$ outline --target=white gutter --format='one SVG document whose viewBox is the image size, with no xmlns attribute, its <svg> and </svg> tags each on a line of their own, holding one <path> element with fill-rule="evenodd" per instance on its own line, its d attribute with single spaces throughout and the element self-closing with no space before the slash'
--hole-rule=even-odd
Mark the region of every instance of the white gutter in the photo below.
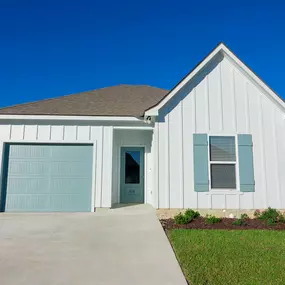
<svg viewBox="0 0 285 285">
<path fill-rule="evenodd" d="M 59 120 L 70 121 L 108 121 L 139 122 L 143 122 L 143 119 L 139 119 L 135 117 L 119 116 L 121 117 L 105 116 L 62 116 L 52 115 L 54 116 L 48 115 L 2 115 L 4 114 L 0 115 L 0 120 L 51 120 L 55 121 Z"/>
<path fill-rule="evenodd" d="M 113 129 L 126 130 L 153 130 L 154 128 L 150 126 L 114 126 Z"/>
</svg>

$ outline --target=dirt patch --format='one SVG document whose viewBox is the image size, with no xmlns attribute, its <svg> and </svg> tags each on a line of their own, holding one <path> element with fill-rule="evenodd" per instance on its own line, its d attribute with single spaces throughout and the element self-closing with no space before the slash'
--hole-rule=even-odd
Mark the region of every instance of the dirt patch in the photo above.
<svg viewBox="0 0 285 285">
<path fill-rule="evenodd" d="M 160 221 L 162 225 L 165 230 L 176 229 L 213 229 L 236 230 L 250 230 L 254 229 L 261 230 L 285 230 L 285 223 L 277 223 L 274 225 L 268 225 L 266 221 L 258 219 L 246 219 L 243 225 L 240 226 L 232 224 L 235 219 L 227 218 L 222 218 L 221 222 L 213 224 L 207 224 L 204 217 L 200 217 L 195 219 L 191 222 L 183 225 L 179 225 L 175 224 L 174 219 L 161 219 Z"/>
</svg>

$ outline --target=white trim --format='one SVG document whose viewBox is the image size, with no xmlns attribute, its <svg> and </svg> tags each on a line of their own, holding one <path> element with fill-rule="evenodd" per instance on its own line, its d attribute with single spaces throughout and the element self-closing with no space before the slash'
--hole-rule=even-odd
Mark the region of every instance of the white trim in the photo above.
<svg viewBox="0 0 285 285">
<path fill-rule="evenodd" d="M 96 189 L 96 172 L 97 154 L 97 141 L 96 141 L 94 142 L 93 143 L 93 155 L 92 172 L 92 179 L 91 202 L 91 212 L 95 212 L 95 199 L 96 193 L 95 195 Z"/>
<path fill-rule="evenodd" d="M 190 80 L 203 68 L 207 65 L 222 48 L 223 44 L 221 44 L 213 50 L 207 57 L 204 61 L 203 61 L 175 87 L 171 90 L 165 98 L 158 104 L 145 112 L 145 116 L 157 116 L 158 114 L 159 109 L 161 109 L 172 97 L 176 95 L 176 93 L 182 89 L 188 82 Z"/>
<path fill-rule="evenodd" d="M 115 126 L 113 127 L 116 131 L 117 129 L 122 130 L 120 129 L 125 130 L 153 130 L 154 128 L 155 127 L 147 126 Z"/>
<path fill-rule="evenodd" d="M 249 78 L 251 80 L 255 83 L 260 86 L 261 89 L 271 96 L 274 101 L 285 111 L 285 104 L 281 98 L 274 92 L 257 76 L 239 59 L 222 43 L 221 43 L 191 72 L 175 87 L 171 90 L 165 98 L 158 104 L 145 112 L 145 116 L 158 116 L 159 110 L 173 97 L 192 79 L 220 52 L 225 56 L 232 61 L 243 71 L 244 71 Z"/>
<path fill-rule="evenodd" d="M 1 170 L 0 168 L 0 176 L 1 180 L 0 185 L 0 205 L 2 205 L 3 193 L 3 182 L 4 170 L 4 166 L 5 150 L 5 142 L 1 141 L 0 144 L 0 155 L 1 153 L 0 160 L 1 160 L 0 163 L 1 163 L 0 166 Z M 1 206 L 0 208 L 1 212 L 3 210 Z"/>
<path fill-rule="evenodd" d="M 209 192 L 218 193 L 222 192 L 223 193 L 240 193 L 240 189 L 239 168 L 239 163 L 238 142 L 238 134 L 208 134 L 208 164 L 209 172 L 208 170 L 209 188 Z M 210 137 L 212 137 L 213 136 L 230 137 L 234 137 L 235 139 L 235 146 L 236 160 L 234 161 L 211 161 L 210 158 Z M 225 188 L 221 189 L 217 188 L 212 188 L 211 185 L 211 164 L 224 164 L 235 165 L 236 184 L 236 188 Z"/>
<path fill-rule="evenodd" d="M 140 145 L 131 145 L 127 144 L 125 145 L 123 144 L 118 147 L 119 152 L 118 167 L 118 201 L 119 205 L 121 203 L 120 199 L 121 185 L 121 149 L 130 147 L 131 148 L 144 148 L 144 200 L 143 204 L 147 204 L 147 165 L 146 147 L 148 147 L 144 144 Z"/>
<path fill-rule="evenodd" d="M 137 122 L 144 122 L 143 119 L 139 119 L 135 117 L 125 116 L 71 116 L 51 115 L 2 115 L 4 114 L 0 115 L 0 120 L 50 120 L 55 121 L 53 120 L 72 121 L 118 121 Z"/>
<path fill-rule="evenodd" d="M 160 123 L 156 122 L 156 130 L 154 133 L 155 137 L 154 154 L 153 163 L 153 167 L 151 168 L 155 169 L 155 173 L 153 174 L 152 175 L 154 182 L 155 187 L 152 190 L 153 203 L 158 210 L 159 208 L 159 193 L 160 195 L 159 186 L 160 188 L 159 173 L 160 168 L 159 163 L 159 124 Z"/>
<path fill-rule="evenodd" d="M 1 166 L 1 178 L 3 177 L 4 165 L 5 145 L 8 144 L 14 143 L 19 144 L 50 144 L 48 145 L 55 144 L 65 144 L 80 145 L 85 144 L 92 145 L 93 151 L 92 171 L 92 175 L 91 180 L 92 178 L 91 195 L 91 211 L 89 212 L 94 212 L 95 202 L 95 198 L 94 200 L 95 195 L 96 181 L 96 149 L 97 141 L 82 141 L 78 142 L 70 141 L 53 141 L 45 140 L 41 141 L 29 140 L 24 141 L 22 140 L 14 140 L 8 139 L 10 140 L 1 141 L 3 147 L 2 151 Z M 0 184 L 0 190 L 2 194 L 2 191 L 3 181 L 1 181 Z"/>
<path fill-rule="evenodd" d="M 91 140 L 79 140 L 81 141 L 73 140 L 53 140 L 45 139 L 41 140 L 33 139 L 26 140 L 20 139 L 6 139 L 6 140 L 2 142 L 6 143 L 10 143 L 27 144 L 74 144 L 72 145 L 79 144 L 90 144 L 90 145 L 94 143 L 94 140 L 90 141 Z"/>
</svg>

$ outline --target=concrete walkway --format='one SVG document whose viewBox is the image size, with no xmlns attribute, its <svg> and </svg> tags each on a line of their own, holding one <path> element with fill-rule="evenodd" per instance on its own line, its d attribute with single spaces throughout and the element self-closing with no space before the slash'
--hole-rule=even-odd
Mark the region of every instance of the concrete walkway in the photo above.
<svg viewBox="0 0 285 285">
<path fill-rule="evenodd" d="M 6 213 L 0 214 L 0 276 L 1 284 L 8 285 L 94 285 L 119 285 L 123 284 L 142 285 L 160 284 L 168 285 L 185 285 L 186 282 L 169 243 L 156 217 L 155 212 L 149 205 L 136 206 L 114 209 L 107 212 L 90 213 L 46 214 L 10 214 Z"/>
</svg>

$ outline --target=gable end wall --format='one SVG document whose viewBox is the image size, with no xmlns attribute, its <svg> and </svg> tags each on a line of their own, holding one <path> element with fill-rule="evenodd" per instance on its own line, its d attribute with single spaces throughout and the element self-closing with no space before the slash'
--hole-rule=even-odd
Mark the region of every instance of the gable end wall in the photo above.
<svg viewBox="0 0 285 285">
<path fill-rule="evenodd" d="M 160 111 L 160 115 L 155 125 L 154 148 L 157 152 L 155 156 L 155 186 L 156 191 L 155 205 L 159 208 L 237 209 L 262 209 L 270 206 L 281 209 L 285 208 L 285 177 L 282 172 L 285 167 L 285 137 L 284 114 L 278 106 L 225 57 L 193 88 L 185 88 L 177 94 L 175 98 Z M 255 193 L 242 193 L 238 191 L 226 191 L 200 193 L 194 192 L 193 169 L 193 133 L 202 133 L 232 135 L 245 133 L 252 134 L 253 142 Z"/>
</svg>

